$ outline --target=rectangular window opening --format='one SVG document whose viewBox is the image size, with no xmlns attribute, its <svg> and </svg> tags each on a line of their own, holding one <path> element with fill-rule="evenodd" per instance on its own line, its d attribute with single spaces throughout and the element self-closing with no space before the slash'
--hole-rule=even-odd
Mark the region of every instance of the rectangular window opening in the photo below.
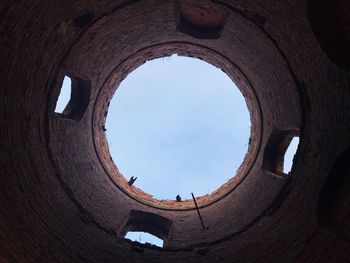
<svg viewBox="0 0 350 263">
<path fill-rule="evenodd" d="M 89 80 L 84 80 L 78 77 L 70 76 L 65 75 L 63 79 L 61 88 L 60 89 L 60 93 L 57 100 L 55 109 L 55 113 L 60 114 L 62 118 L 69 119 L 76 121 L 80 121 L 83 117 L 90 102 L 91 84 Z"/>
<path fill-rule="evenodd" d="M 291 172 L 296 153 L 298 148 L 299 142 L 299 132 L 296 130 L 284 130 L 274 129 L 272 132 L 268 142 L 267 143 L 264 152 L 263 169 L 273 176 L 280 178 L 286 178 Z"/>
<path fill-rule="evenodd" d="M 156 246 L 160 248 L 167 248 L 169 241 L 169 233 L 172 225 L 172 221 L 167 218 L 157 214 L 153 213 L 146 212 L 138 210 L 130 210 L 129 218 L 126 224 L 123 228 L 120 233 L 120 237 L 143 244 L 151 246 L 151 245 Z"/>
</svg>

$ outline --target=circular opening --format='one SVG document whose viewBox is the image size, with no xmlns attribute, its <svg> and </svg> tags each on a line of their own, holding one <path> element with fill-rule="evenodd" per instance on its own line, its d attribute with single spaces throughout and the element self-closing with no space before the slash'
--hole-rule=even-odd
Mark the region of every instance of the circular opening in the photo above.
<svg viewBox="0 0 350 263">
<path fill-rule="evenodd" d="M 233 82 L 223 71 L 201 60 L 187 57 L 173 56 L 150 60 L 129 74 L 126 79 L 122 81 L 110 103 L 106 123 L 106 132 L 110 153 L 119 170 L 128 181 L 131 176 L 138 178 L 133 185 L 152 195 L 159 200 L 166 199 L 174 199 L 178 194 L 183 199 L 191 199 L 191 191 L 197 196 L 209 194 L 233 177 L 242 163 L 247 152 L 249 142 L 251 125 L 249 112 L 244 98 L 242 94 Z"/>
</svg>

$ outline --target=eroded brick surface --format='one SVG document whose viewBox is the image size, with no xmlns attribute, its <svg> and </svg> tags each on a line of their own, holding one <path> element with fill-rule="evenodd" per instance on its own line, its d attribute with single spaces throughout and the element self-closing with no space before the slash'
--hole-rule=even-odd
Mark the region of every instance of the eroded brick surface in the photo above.
<svg viewBox="0 0 350 263">
<path fill-rule="evenodd" d="M 165 1 L 160 0 L 124 1 L 107 0 L 73 1 L 5 0 L 0 3 L 0 125 L 0 262 L 349 262 L 350 246 L 348 234 L 350 220 L 347 206 L 349 202 L 348 181 L 333 201 L 321 202 L 320 193 L 332 196 L 324 184 L 334 181 L 328 177 L 343 171 L 348 172 L 344 156 L 350 144 L 350 76 L 346 68 L 325 49 L 323 34 L 309 20 L 312 6 L 306 1 L 239 0 L 201 1 Z M 202 215 L 209 229 L 202 231 L 197 213 L 190 202 L 177 203 L 173 201 L 162 202 L 128 185 L 118 174 L 117 168 L 111 160 L 103 131 L 103 117 L 117 84 L 128 73 L 146 60 L 174 53 L 196 56 L 220 67 L 230 75 L 246 96 L 252 119 L 252 145 L 236 179 L 230 181 L 211 196 L 205 196 L 198 199 Z M 155 214 L 172 221 L 164 250 L 140 247 L 124 241 L 120 235 L 129 219 L 131 209 Z M 265 147 L 274 130 L 298 131 L 301 139 L 292 174 L 286 178 L 275 178 L 263 165 Z M 60 82 L 65 74 L 91 83 L 89 102 L 79 120 L 70 120 L 53 113 L 59 92 Z M 334 8 L 340 15 L 335 24 L 344 37 L 334 40 L 348 39 L 346 11 L 341 11 L 345 1 L 336 2 Z M 190 23 L 192 33 L 179 29 L 179 2 L 182 14 Z M 325 209 L 334 214 L 325 224 Z M 206 11 L 203 16 L 197 13 L 197 9 Z M 209 37 L 214 27 L 215 37 Z"/>
</svg>

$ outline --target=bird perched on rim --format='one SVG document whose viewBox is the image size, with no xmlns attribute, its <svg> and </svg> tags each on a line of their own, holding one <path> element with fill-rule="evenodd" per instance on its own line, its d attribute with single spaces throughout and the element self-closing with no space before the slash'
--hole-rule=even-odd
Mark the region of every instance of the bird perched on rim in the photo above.
<svg viewBox="0 0 350 263">
<path fill-rule="evenodd" d="M 179 202 L 183 201 L 182 200 L 180 195 L 177 195 L 176 197 L 176 201 Z"/>
<path fill-rule="evenodd" d="M 133 176 L 129 179 L 128 183 L 130 186 L 133 185 L 134 182 L 136 181 L 137 177 L 134 178 Z"/>
</svg>

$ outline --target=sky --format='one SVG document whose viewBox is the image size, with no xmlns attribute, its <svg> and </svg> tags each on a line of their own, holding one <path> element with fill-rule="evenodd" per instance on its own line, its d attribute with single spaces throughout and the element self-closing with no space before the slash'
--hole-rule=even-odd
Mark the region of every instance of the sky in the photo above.
<svg viewBox="0 0 350 263">
<path fill-rule="evenodd" d="M 55 108 L 55 112 L 58 113 L 62 113 L 67 105 L 70 99 L 71 93 L 71 80 L 69 77 L 65 76 L 63 81 L 61 89 L 57 103 Z"/>
<path fill-rule="evenodd" d="M 152 60 L 141 66 L 128 75 L 118 88 L 110 104 L 106 122 L 107 136 L 111 155 L 121 173 L 128 179 L 132 176 L 138 177 L 134 185 L 151 194 L 158 199 L 174 199 L 178 193 L 183 199 L 190 199 L 192 191 L 196 197 L 210 193 L 234 176 L 236 170 L 242 162 L 247 151 L 250 134 L 250 116 L 243 95 L 227 75 L 219 69 L 201 60 L 173 55 L 169 57 Z"/>
<path fill-rule="evenodd" d="M 158 238 L 155 236 L 145 232 L 134 231 L 130 231 L 126 234 L 125 238 L 130 240 L 132 241 L 136 241 L 140 243 L 144 244 L 147 242 L 151 244 L 155 245 L 162 248 L 164 243 L 163 240 Z"/>
<path fill-rule="evenodd" d="M 290 143 L 284 157 L 284 165 L 283 172 L 287 174 L 289 173 L 292 167 L 293 162 L 293 158 L 297 150 L 299 143 L 299 137 L 294 137 Z"/>
<path fill-rule="evenodd" d="M 174 199 L 178 194 L 184 199 L 191 199 L 191 191 L 196 196 L 209 194 L 231 178 L 235 176 L 235 172 L 242 162 L 247 151 L 251 125 L 249 113 L 243 96 L 229 77 L 221 70 L 201 60 L 187 57 L 173 56 L 148 61 L 128 75 L 118 88 L 110 104 L 106 122 L 106 134 L 111 155 L 119 170 L 127 180 L 132 176 L 138 177 L 134 185 L 159 199 Z M 71 84 L 69 77 L 65 77 L 62 85 L 61 92 L 56 105 L 55 112 L 61 113 L 70 100 Z M 130 232 L 125 237 L 142 243 L 147 242 L 162 246 L 162 240 L 146 233 Z M 285 155 L 284 172 L 288 173 L 292 165 L 292 160 L 300 139 L 294 138 Z"/>
</svg>

